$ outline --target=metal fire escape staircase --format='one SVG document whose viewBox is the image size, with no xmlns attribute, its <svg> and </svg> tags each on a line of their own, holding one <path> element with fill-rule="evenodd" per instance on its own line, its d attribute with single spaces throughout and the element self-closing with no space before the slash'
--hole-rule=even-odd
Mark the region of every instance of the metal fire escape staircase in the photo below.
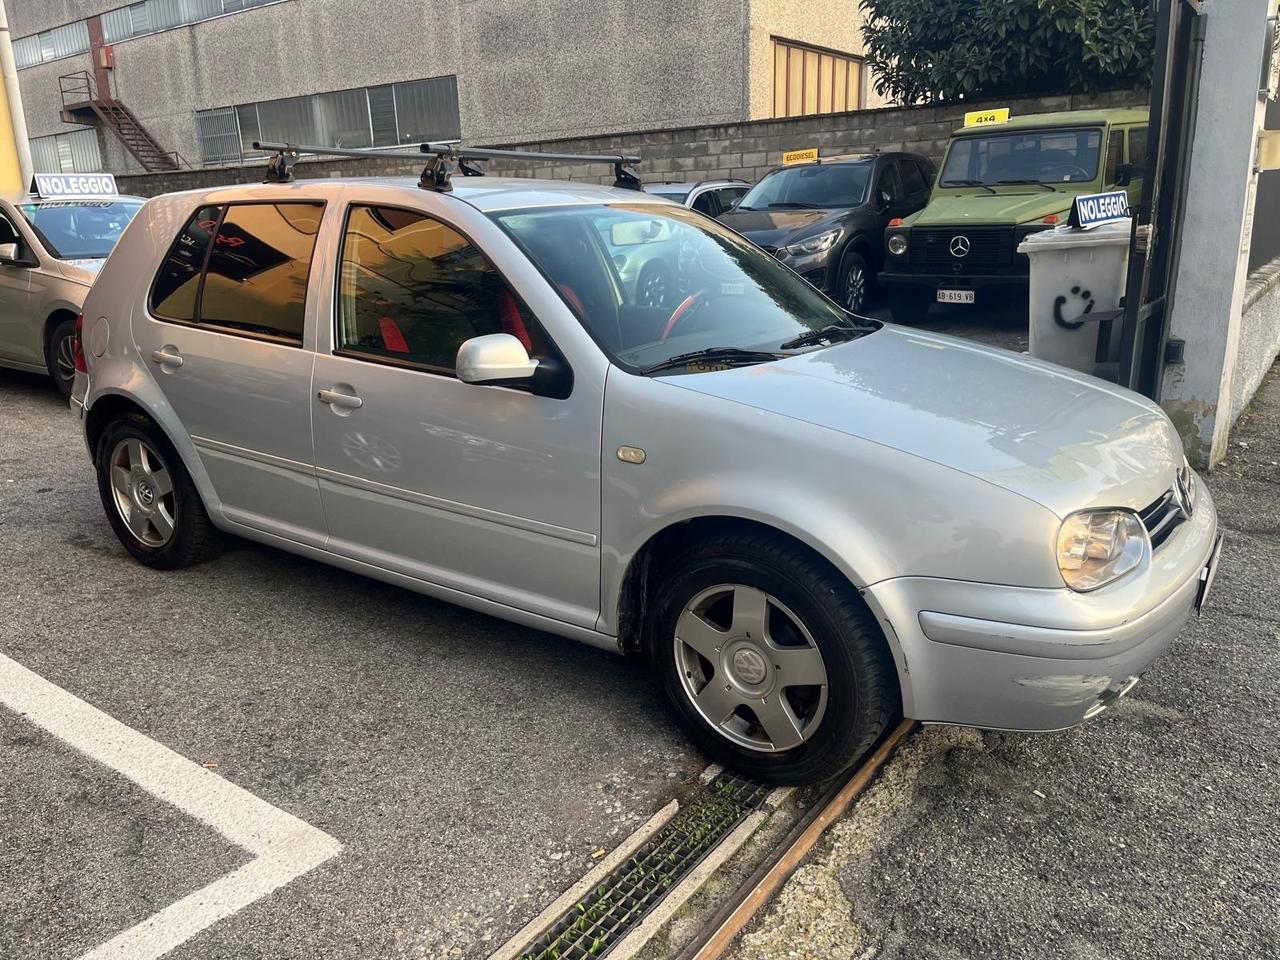
<svg viewBox="0 0 1280 960">
<path fill-rule="evenodd" d="M 92 125 L 94 116 L 101 126 L 111 132 L 147 172 L 172 172 L 191 167 L 178 151 L 166 151 L 123 102 L 109 95 L 100 95 L 89 71 L 80 71 L 58 77 L 61 98 L 63 118 L 66 122 Z"/>
</svg>

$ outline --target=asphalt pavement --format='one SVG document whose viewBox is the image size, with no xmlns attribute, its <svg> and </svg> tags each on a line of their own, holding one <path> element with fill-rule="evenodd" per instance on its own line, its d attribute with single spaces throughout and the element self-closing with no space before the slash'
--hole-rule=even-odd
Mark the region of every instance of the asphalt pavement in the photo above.
<svg viewBox="0 0 1280 960">
<path fill-rule="evenodd" d="M 171 574 L 149 570 L 128 558 L 106 523 L 76 420 L 42 378 L 0 370 L 0 653 L 183 758 L 326 833 L 343 846 L 340 854 L 203 932 L 168 955 L 176 959 L 484 957 L 594 864 L 593 852 L 613 846 L 694 782 L 706 765 L 677 731 L 646 671 L 620 657 L 467 611 L 270 549 L 239 542 L 212 563 Z M 247 862 L 246 851 L 0 704 L 0 957 L 9 960 L 74 958 Z"/>
<path fill-rule="evenodd" d="M 1017 735 L 933 727 L 920 730 L 887 766 L 878 782 L 831 832 L 738 947 L 737 960 L 853 960 L 966 960 L 1033 957 L 1037 960 L 1266 960 L 1280 955 L 1280 645 L 1280 371 L 1277 365 L 1232 435 L 1229 458 L 1208 477 L 1227 538 L 1217 579 L 1202 619 L 1193 620 L 1127 699 L 1085 726 L 1057 734 Z"/>
</svg>

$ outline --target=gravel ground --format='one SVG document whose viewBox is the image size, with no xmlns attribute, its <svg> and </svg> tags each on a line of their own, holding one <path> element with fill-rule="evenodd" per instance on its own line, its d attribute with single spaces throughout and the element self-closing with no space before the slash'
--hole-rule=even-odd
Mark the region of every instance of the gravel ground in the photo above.
<svg viewBox="0 0 1280 960">
<path fill-rule="evenodd" d="M 1038 960 L 1233 958 L 1252 960 L 1280 957 L 1280 829 L 1276 820 L 1280 773 L 1280 370 L 1277 366 L 1233 435 L 1230 458 L 1209 477 L 1228 539 L 1214 591 L 1203 618 L 1190 623 L 1173 649 L 1126 700 L 1098 720 L 1070 732 L 1028 736 L 925 727 L 889 763 L 879 780 L 791 881 L 739 947 L 738 959 L 968 960 L 991 957 L 1034 957 Z"/>
</svg>

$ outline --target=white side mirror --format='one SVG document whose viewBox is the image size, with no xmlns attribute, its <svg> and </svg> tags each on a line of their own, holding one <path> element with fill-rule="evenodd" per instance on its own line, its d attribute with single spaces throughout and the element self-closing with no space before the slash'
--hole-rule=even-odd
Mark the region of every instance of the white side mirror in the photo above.
<svg viewBox="0 0 1280 960">
<path fill-rule="evenodd" d="M 522 343 L 514 336 L 504 333 L 498 333 L 471 338 L 460 346 L 456 360 L 456 370 L 459 380 L 472 384 L 483 384 L 525 380 L 533 376 L 538 366 L 538 361 L 530 358 Z"/>
<path fill-rule="evenodd" d="M 18 261 L 18 244 L 14 243 L 0 244 L 0 262 L 6 262 L 11 263 Z"/>
</svg>

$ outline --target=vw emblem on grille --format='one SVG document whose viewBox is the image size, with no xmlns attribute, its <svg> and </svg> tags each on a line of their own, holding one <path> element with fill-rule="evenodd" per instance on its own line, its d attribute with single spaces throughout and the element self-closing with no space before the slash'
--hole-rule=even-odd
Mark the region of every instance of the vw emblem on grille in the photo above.
<svg viewBox="0 0 1280 960">
<path fill-rule="evenodd" d="M 1184 468 L 1177 471 L 1173 492 L 1175 502 L 1178 509 L 1186 519 L 1190 519 L 1193 511 L 1193 504 L 1190 487 L 1191 480 L 1188 471 Z"/>
<path fill-rule="evenodd" d="M 966 236 L 960 235 L 955 237 L 950 241 L 949 249 L 952 255 L 957 258 L 962 258 L 968 255 L 971 250 L 971 242 Z"/>
</svg>

